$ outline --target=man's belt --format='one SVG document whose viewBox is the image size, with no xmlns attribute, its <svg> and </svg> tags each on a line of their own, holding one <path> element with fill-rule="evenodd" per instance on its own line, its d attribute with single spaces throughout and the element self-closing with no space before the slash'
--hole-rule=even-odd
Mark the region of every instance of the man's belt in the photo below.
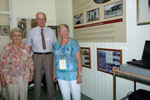
<svg viewBox="0 0 150 100">
<path fill-rule="evenodd" d="M 34 54 L 52 54 L 52 52 L 34 52 Z"/>
</svg>

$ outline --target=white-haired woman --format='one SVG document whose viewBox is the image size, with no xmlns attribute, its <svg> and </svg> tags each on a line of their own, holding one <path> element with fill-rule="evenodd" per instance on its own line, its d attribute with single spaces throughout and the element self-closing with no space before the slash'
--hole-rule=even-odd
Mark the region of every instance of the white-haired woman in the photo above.
<svg viewBox="0 0 150 100">
<path fill-rule="evenodd" d="M 23 35 L 23 33 L 21 29 L 17 28 L 14 28 L 11 30 L 10 37 L 12 41 L 3 47 L 5 48 L 3 49 L 1 61 L 0 68 L 1 78 L 0 76 L 1 81 L 1 85 L 4 87 L 7 87 L 8 91 L 9 99 L 12 100 L 18 100 L 18 96 L 20 99 L 21 100 L 27 100 L 28 84 L 29 81 L 32 81 L 33 77 L 33 63 L 32 59 L 30 55 L 29 47 L 26 45 L 22 43 Z"/>
</svg>

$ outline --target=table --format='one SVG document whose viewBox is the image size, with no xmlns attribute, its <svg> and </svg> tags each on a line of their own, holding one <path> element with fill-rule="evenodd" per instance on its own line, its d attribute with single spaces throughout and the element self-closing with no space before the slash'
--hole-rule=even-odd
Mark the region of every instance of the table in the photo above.
<svg viewBox="0 0 150 100">
<path fill-rule="evenodd" d="M 143 68 L 128 64 L 123 64 L 125 65 L 122 65 L 118 68 L 113 68 L 112 72 L 113 70 L 113 100 L 116 100 L 116 76 L 127 79 L 134 81 L 134 92 L 136 89 L 136 82 L 138 82 L 148 85 L 150 85 L 150 69 L 147 69 Z"/>
</svg>

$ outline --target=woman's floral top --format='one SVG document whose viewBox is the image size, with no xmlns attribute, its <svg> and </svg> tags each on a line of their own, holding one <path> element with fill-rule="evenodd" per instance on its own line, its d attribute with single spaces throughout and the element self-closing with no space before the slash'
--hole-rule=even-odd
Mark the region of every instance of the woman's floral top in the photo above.
<svg viewBox="0 0 150 100">
<path fill-rule="evenodd" d="M 58 79 L 70 81 L 72 80 L 76 80 L 77 78 L 78 67 L 77 62 L 76 55 L 80 50 L 80 48 L 77 40 L 73 39 L 69 42 L 69 43 L 63 46 L 62 47 L 58 40 L 57 43 L 56 41 L 54 48 L 55 65 L 56 75 Z M 66 69 L 60 69 L 60 63 L 59 61 L 61 60 L 66 60 Z"/>
<path fill-rule="evenodd" d="M 6 80 L 7 84 L 17 84 L 18 82 L 18 76 L 19 66 L 21 67 L 21 71 L 24 81 L 24 82 L 28 82 L 29 80 L 30 73 L 30 69 L 33 69 L 34 65 L 33 66 L 33 61 L 30 55 L 29 48 L 27 45 L 23 44 L 21 44 L 21 48 L 20 49 L 16 49 L 14 44 L 13 43 L 13 42 L 9 43 L 4 47 L 2 54 L 0 69 L 0 71 L 4 73 L 4 76 Z"/>
</svg>

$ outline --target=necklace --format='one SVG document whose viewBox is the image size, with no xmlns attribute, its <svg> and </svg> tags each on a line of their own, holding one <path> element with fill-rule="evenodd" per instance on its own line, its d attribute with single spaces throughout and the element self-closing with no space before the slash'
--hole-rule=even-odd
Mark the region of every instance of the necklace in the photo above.
<svg viewBox="0 0 150 100">
<path fill-rule="evenodd" d="M 64 59 L 67 55 L 66 50 L 66 44 L 67 44 L 69 40 L 69 36 L 67 39 L 67 41 L 66 39 L 64 46 L 63 44 L 63 40 L 60 41 L 60 46 L 62 53 Z"/>
<path fill-rule="evenodd" d="M 69 36 L 66 40 L 64 45 L 63 44 L 63 40 L 60 41 L 62 46 L 63 46 L 67 44 L 69 40 Z"/>
</svg>

